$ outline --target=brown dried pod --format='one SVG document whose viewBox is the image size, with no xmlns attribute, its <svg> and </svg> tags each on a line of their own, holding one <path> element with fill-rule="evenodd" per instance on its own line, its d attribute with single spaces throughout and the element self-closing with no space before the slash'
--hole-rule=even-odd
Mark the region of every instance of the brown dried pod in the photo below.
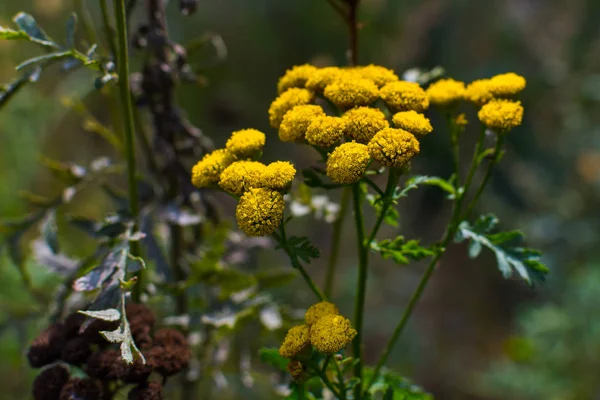
<svg viewBox="0 0 600 400">
<path fill-rule="evenodd" d="M 56 365 L 42 371 L 36 378 L 33 383 L 33 396 L 34 400 L 58 400 L 62 389 L 69 379 L 69 370 L 64 366 L 60 365 Z"/>
</svg>

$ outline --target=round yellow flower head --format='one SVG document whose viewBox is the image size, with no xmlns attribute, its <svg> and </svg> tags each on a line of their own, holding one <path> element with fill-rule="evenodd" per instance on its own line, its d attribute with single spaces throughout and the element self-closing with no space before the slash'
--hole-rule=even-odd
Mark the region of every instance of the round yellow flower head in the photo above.
<svg viewBox="0 0 600 400">
<path fill-rule="evenodd" d="M 223 171 L 220 177 L 219 186 L 224 190 L 232 194 L 239 196 L 251 188 L 260 187 L 261 185 L 261 179 L 266 168 L 265 164 L 255 161 L 237 161 L 232 164 Z"/>
<path fill-rule="evenodd" d="M 303 324 L 303 325 L 296 326 L 289 329 L 283 342 L 279 349 L 279 354 L 284 357 L 288 358 L 292 358 L 300 354 L 304 350 L 305 350 L 310 346 L 310 342 L 309 327 Z"/>
<path fill-rule="evenodd" d="M 520 102 L 516 102 L 507 100 L 492 100 L 485 105 L 479 110 L 478 115 L 480 121 L 489 128 L 499 131 L 507 131 L 521 124 L 523 116 L 524 110 Z"/>
<path fill-rule="evenodd" d="M 333 303 L 325 301 L 322 301 L 313 305 L 306 311 L 305 316 L 306 325 L 310 326 L 317 322 L 320 318 L 326 315 L 330 314 L 339 315 L 340 313 L 337 307 Z"/>
<path fill-rule="evenodd" d="M 313 120 L 306 132 L 306 140 L 310 144 L 322 147 L 330 147 L 339 141 L 342 137 L 347 123 L 343 118 L 330 116 L 321 116 Z"/>
<path fill-rule="evenodd" d="M 467 119 L 465 114 L 463 113 L 461 113 L 454 118 L 454 123 L 459 126 L 461 126 L 463 127 L 467 125 L 469 121 Z"/>
<path fill-rule="evenodd" d="M 335 148 L 333 152 L 329 155 L 326 165 L 326 172 L 333 182 L 341 184 L 351 184 L 360 180 L 363 176 L 369 163 L 370 157 L 367 145 L 354 142 L 346 142 Z"/>
<path fill-rule="evenodd" d="M 449 106 L 463 99 L 465 94 L 465 85 L 463 82 L 452 79 L 442 79 L 430 85 L 426 91 L 430 103 L 439 106 Z"/>
<path fill-rule="evenodd" d="M 416 83 L 404 81 L 387 83 L 380 91 L 380 96 L 386 103 L 389 107 L 397 111 L 406 111 L 413 110 L 419 112 L 425 111 L 429 106 L 429 100 L 424 90 Z"/>
<path fill-rule="evenodd" d="M 368 150 L 371 157 L 376 160 L 384 166 L 400 168 L 406 164 L 412 158 L 419 153 L 420 149 L 419 143 L 415 136 L 405 130 L 399 129 L 389 128 L 381 131 L 375 135 L 368 145 Z"/>
<path fill-rule="evenodd" d="M 353 329 L 349 320 L 340 315 L 334 315 L 330 314 L 322 317 L 310 328 L 310 341 L 317 351 L 328 354 L 336 353 L 341 350 L 354 339 L 357 333 L 356 329 Z"/>
<path fill-rule="evenodd" d="M 283 196 L 280 192 L 264 188 L 252 188 L 244 193 L 240 199 L 236 209 L 236 217 L 239 228 L 249 236 L 264 236 L 272 234 L 280 226 L 283 216 L 284 208 L 285 204 Z"/>
<path fill-rule="evenodd" d="M 307 64 L 295 66 L 287 70 L 285 74 L 280 78 L 277 87 L 279 95 L 287 90 L 287 89 L 295 87 L 300 88 L 304 88 L 308 79 L 317 71 L 317 67 Z"/>
<path fill-rule="evenodd" d="M 412 110 L 397 113 L 393 116 L 392 121 L 394 125 L 398 128 L 403 129 L 411 133 L 417 137 L 422 137 L 432 132 L 433 130 L 429 119 L 422 114 L 418 113 Z"/>
<path fill-rule="evenodd" d="M 357 72 L 363 77 L 372 81 L 380 88 L 387 84 L 387 83 L 399 81 L 399 77 L 391 70 L 381 66 L 371 64 L 371 65 L 360 67 L 358 67 Z"/>
<path fill-rule="evenodd" d="M 265 169 L 261 178 L 261 186 L 271 189 L 278 190 L 282 190 L 289 186 L 294 178 L 297 171 L 291 163 L 284 161 L 277 161 L 269 164 Z"/>
<path fill-rule="evenodd" d="M 226 149 L 232 153 L 237 159 L 249 158 L 260 153 L 265 144 L 266 138 L 265 134 L 255 129 L 243 129 L 232 133 L 226 144 Z"/>
<path fill-rule="evenodd" d="M 365 144 L 379 131 L 389 127 L 389 124 L 383 112 L 379 109 L 367 107 L 359 107 L 351 109 L 344 113 L 343 118 L 347 120 L 347 124 L 345 133 L 349 138 L 361 143 Z"/>
<path fill-rule="evenodd" d="M 479 79 L 481 80 L 476 80 L 467 85 L 465 92 L 465 99 L 474 104 L 480 107 L 484 105 L 493 98 L 493 96 L 490 90 L 490 79 Z"/>
<path fill-rule="evenodd" d="M 325 87 L 324 96 L 339 108 L 346 109 L 356 106 L 365 106 L 374 102 L 377 98 L 379 91 L 377 86 L 371 80 L 359 78 L 359 79 L 346 78 L 333 81 L 333 82 Z"/>
<path fill-rule="evenodd" d="M 325 116 L 325 113 L 321 107 L 316 105 L 301 105 L 295 107 L 284 115 L 283 119 L 279 128 L 279 139 L 285 142 L 299 142 L 303 141 L 308 127 L 315 118 Z"/>
<path fill-rule="evenodd" d="M 511 73 L 500 74 L 495 76 L 490 79 L 490 91 L 493 96 L 500 97 L 510 97 L 515 95 L 519 93 L 524 89 L 526 85 L 526 81 L 524 77 L 511 72 Z"/>
<path fill-rule="evenodd" d="M 305 382 L 311 376 L 305 370 L 305 368 L 301 361 L 293 359 L 294 360 L 290 360 L 286 367 L 292 378 L 294 382 L 300 384 Z"/>
<path fill-rule="evenodd" d="M 308 104 L 314 100 L 314 94 L 310 90 L 299 88 L 290 88 L 277 97 L 271 104 L 268 112 L 270 125 L 275 128 L 279 128 L 285 114 L 296 106 Z"/>
<path fill-rule="evenodd" d="M 226 168 L 235 160 L 231 153 L 224 149 L 218 149 L 206 155 L 192 168 L 192 181 L 193 185 L 199 188 L 217 184 L 221 173 Z"/>
<path fill-rule="evenodd" d="M 342 70 L 337 67 L 323 67 L 325 68 L 318 69 L 312 74 L 306 82 L 306 88 L 318 93 L 322 93 L 326 86 L 339 78 L 342 74 Z"/>
</svg>

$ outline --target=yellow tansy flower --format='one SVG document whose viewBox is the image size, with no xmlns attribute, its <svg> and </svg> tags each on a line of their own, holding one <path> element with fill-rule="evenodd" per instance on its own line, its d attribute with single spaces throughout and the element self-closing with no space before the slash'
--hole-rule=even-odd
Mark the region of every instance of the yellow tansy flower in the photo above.
<svg viewBox="0 0 600 400">
<path fill-rule="evenodd" d="M 424 90 L 417 83 L 404 81 L 387 83 L 380 91 L 380 97 L 385 101 L 388 106 L 396 111 L 406 111 L 413 110 L 419 112 L 425 111 L 429 106 L 429 100 Z"/>
<path fill-rule="evenodd" d="M 255 129 L 243 129 L 232 133 L 226 144 L 226 149 L 232 153 L 237 159 L 249 158 L 260 153 L 265 144 L 266 138 L 265 134 Z"/>
<path fill-rule="evenodd" d="M 325 113 L 321 107 L 316 105 L 301 105 L 295 107 L 284 115 L 278 132 L 280 140 L 287 142 L 300 142 L 304 140 L 307 128 L 316 117 L 325 116 Z"/>
<path fill-rule="evenodd" d="M 239 196 L 251 188 L 260 187 L 262 177 L 266 168 L 265 164 L 255 161 L 237 161 L 232 164 L 223 171 L 220 177 L 219 186 L 224 190 L 235 195 Z"/>
<path fill-rule="evenodd" d="M 339 108 L 345 109 L 357 106 L 365 106 L 371 104 L 377 99 L 378 93 L 378 88 L 373 81 L 366 79 L 339 79 L 326 86 L 323 95 Z"/>
<path fill-rule="evenodd" d="M 430 103 L 439 106 L 449 106 L 463 99 L 465 92 L 465 85 L 463 82 L 452 79 L 442 79 L 430 85 L 426 91 Z"/>
<path fill-rule="evenodd" d="M 335 148 L 333 152 L 329 155 L 326 165 L 326 172 L 333 182 L 341 184 L 351 184 L 356 182 L 361 179 L 365 172 L 369 162 L 370 158 L 368 149 L 366 145 L 354 142 L 346 142 Z"/>
<path fill-rule="evenodd" d="M 335 353 L 341 350 L 355 338 L 357 331 L 351 325 L 349 320 L 340 315 L 334 315 L 330 314 L 322 317 L 315 324 L 310 327 L 310 341 L 317 351 L 327 354 Z"/>
<path fill-rule="evenodd" d="M 495 76 L 490 79 L 490 84 L 489 89 L 493 96 L 498 97 L 510 97 L 515 95 L 521 92 L 525 88 L 526 84 L 525 78 L 517 74 L 511 72 L 511 73 L 500 74 Z"/>
<path fill-rule="evenodd" d="M 389 124 L 383 112 L 377 108 L 363 107 L 360 107 L 351 109 L 344 113 L 343 118 L 348 121 L 345 132 L 348 137 L 360 143 L 366 144 L 379 131 L 389 127 Z"/>
<path fill-rule="evenodd" d="M 310 326 L 317 322 L 317 320 L 326 315 L 330 314 L 339 315 L 340 313 L 337 307 L 333 303 L 325 301 L 322 301 L 313 305 L 306 311 L 305 316 L 306 325 Z"/>
<path fill-rule="evenodd" d="M 307 64 L 295 66 L 287 70 L 285 74 L 280 78 L 277 87 L 279 95 L 287 90 L 287 89 L 295 87 L 300 88 L 304 88 L 308 79 L 317 71 L 317 67 Z"/>
<path fill-rule="evenodd" d="M 282 161 L 277 161 L 270 164 L 264 169 L 261 179 L 261 187 L 264 187 L 276 190 L 282 190 L 289 186 L 295 177 L 296 170 L 290 162 Z"/>
<path fill-rule="evenodd" d="M 217 184 L 221 173 L 226 168 L 235 160 L 231 153 L 224 149 L 218 149 L 206 155 L 192 168 L 192 181 L 193 185 L 199 188 Z"/>
<path fill-rule="evenodd" d="M 479 79 L 481 80 L 476 80 L 467 85 L 465 92 L 465 99 L 474 104 L 480 107 L 485 104 L 493 98 L 493 96 L 490 90 L 490 79 Z"/>
<path fill-rule="evenodd" d="M 368 145 L 368 150 L 371 157 L 383 165 L 390 167 L 394 167 L 399 168 L 405 165 L 412 158 L 419 153 L 420 149 L 419 143 L 415 136 L 405 130 L 399 129 L 389 128 L 381 131 L 375 135 Z"/>
<path fill-rule="evenodd" d="M 347 123 L 343 118 L 330 116 L 322 116 L 314 119 L 306 131 L 306 141 L 310 144 L 322 147 L 330 147 L 339 141 L 342 137 Z"/>
<path fill-rule="evenodd" d="M 523 116 L 524 110 L 520 102 L 516 102 L 507 100 L 492 100 L 481 108 L 478 113 L 478 117 L 483 124 L 492 129 L 499 131 L 507 131 L 521 124 Z"/>
<path fill-rule="evenodd" d="M 422 114 L 418 113 L 412 110 L 397 113 L 393 116 L 392 120 L 393 124 L 397 127 L 405 130 L 411 133 L 417 137 L 422 137 L 432 132 L 433 130 L 429 119 Z"/>
<path fill-rule="evenodd" d="M 375 65 L 371 64 L 371 65 L 360 67 L 357 68 L 357 72 L 363 77 L 372 81 L 380 88 L 389 83 L 399 81 L 399 77 L 395 73 L 395 72 L 382 66 Z"/>
<path fill-rule="evenodd" d="M 306 88 L 318 93 L 322 93 L 326 86 L 339 78 L 342 74 L 342 70 L 337 67 L 325 67 L 316 70 L 309 78 L 306 83 Z"/>
<path fill-rule="evenodd" d="M 298 355 L 303 351 L 307 349 L 310 345 L 310 338 L 309 329 L 308 325 L 302 325 L 296 326 L 289 329 L 283 342 L 279 349 L 279 354 L 284 357 L 289 358 L 293 358 Z"/>
<path fill-rule="evenodd" d="M 290 110 L 297 106 L 311 103 L 314 99 L 314 94 L 310 90 L 299 88 L 291 88 L 284 92 L 272 102 L 268 111 L 270 125 L 275 128 L 279 128 L 285 114 Z"/>
<path fill-rule="evenodd" d="M 244 193 L 240 199 L 236 209 L 236 217 L 239 228 L 249 236 L 263 236 L 272 234 L 280 226 L 283 216 L 284 208 L 285 204 L 283 196 L 280 192 L 264 188 L 252 188 Z"/>
</svg>

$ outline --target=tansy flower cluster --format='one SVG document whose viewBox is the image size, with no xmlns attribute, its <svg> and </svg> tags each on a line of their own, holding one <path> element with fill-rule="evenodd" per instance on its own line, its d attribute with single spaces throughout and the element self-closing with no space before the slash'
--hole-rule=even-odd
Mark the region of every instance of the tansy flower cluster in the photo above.
<svg viewBox="0 0 600 400">
<path fill-rule="evenodd" d="M 291 162 L 277 161 L 266 165 L 256 160 L 261 156 L 266 138 L 264 133 L 254 129 L 244 129 L 232 133 L 226 144 L 225 149 L 218 149 L 204 156 L 192 169 L 192 182 L 197 188 L 210 187 L 219 187 L 225 191 L 240 198 L 236 210 L 236 218 L 240 229 L 250 236 L 262 236 L 272 234 L 281 224 L 285 205 L 283 195 L 293 181 L 296 171 Z"/>
<path fill-rule="evenodd" d="M 279 351 L 282 356 L 291 359 L 288 365 L 288 370 L 294 379 L 298 380 L 304 371 L 302 361 L 310 357 L 312 349 L 325 354 L 332 354 L 340 351 L 353 340 L 357 333 L 351 325 L 350 321 L 341 315 L 337 307 L 330 302 L 322 301 L 310 307 L 305 314 L 305 324 L 293 327 L 288 331 Z"/>
<path fill-rule="evenodd" d="M 429 99 L 424 89 L 417 83 L 402 81 L 392 70 L 376 65 L 343 68 L 333 67 L 318 68 L 310 65 L 300 65 L 290 69 L 281 77 L 277 86 L 279 95 L 272 103 L 269 109 L 269 123 L 278 130 L 279 137 L 283 142 L 303 143 L 326 149 L 327 153 L 326 173 L 333 182 L 340 184 L 353 184 L 363 177 L 369 164 L 374 160 L 388 167 L 401 168 L 421 151 L 418 139 L 433 131 L 430 122 L 422 113 L 429 107 Z M 389 114 L 393 127 L 388 119 Z"/>
</svg>

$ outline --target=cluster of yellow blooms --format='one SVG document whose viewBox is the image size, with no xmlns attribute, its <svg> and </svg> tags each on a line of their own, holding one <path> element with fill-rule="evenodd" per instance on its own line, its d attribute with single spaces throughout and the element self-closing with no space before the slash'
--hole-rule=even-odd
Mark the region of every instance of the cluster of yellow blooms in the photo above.
<svg viewBox="0 0 600 400">
<path fill-rule="evenodd" d="M 357 333 L 355 329 L 353 329 L 349 320 L 342 316 L 336 306 L 329 302 L 323 301 L 310 307 L 305 314 L 305 324 L 292 327 L 288 332 L 278 352 L 284 357 L 292 359 L 288 365 L 288 369 L 293 377 L 300 376 L 303 371 L 301 360 L 310 357 L 311 350 L 311 346 L 320 353 L 328 354 L 332 354 L 341 350 L 354 339 Z"/>
<path fill-rule="evenodd" d="M 277 87 L 279 95 L 272 103 L 269 110 L 269 123 L 278 130 L 280 140 L 287 142 L 304 143 L 325 148 L 329 151 L 326 172 L 333 182 L 341 184 L 353 184 L 362 178 L 370 162 L 374 160 L 387 167 L 400 168 L 407 164 L 420 150 L 419 140 L 433 131 L 429 120 L 422 114 L 431 104 L 441 107 L 453 107 L 465 99 L 480 107 L 478 116 L 483 124 L 499 132 L 504 132 L 520 124 L 524 110 L 519 102 L 509 100 L 525 88 L 525 79 L 513 73 L 498 75 L 490 79 L 476 81 L 468 85 L 452 79 L 443 79 L 431 84 L 425 91 L 419 84 L 402 80 L 391 70 L 375 65 L 343 68 L 333 67 L 318 68 L 311 65 L 300 65 L 289 69 L 279 81 Z M 327 102 L 339 111 L 339 116 L 326 115 Z M 388 107 L 379 108 L 382 103 Z"/>
<path fill-rule="evenodd" d="M 255 160 L 261 156 L 266 138 L 265 134 L 255 129 L 245 129 L 232 133 L 226 144 L 225 149 L 218 149 L 204 156 L 192 169 L 192 182 L 197 188 L 218 186 L 230 194 L 240 197 L 236 210 L 236 218 L 240 229 L 250 236 L 263 236 L 273 233 L 279 226 L 283 217 L 284 205 L 283 193 L 287 190 L 294 178 L 296 171 L 291 162 L 277 161 L 267 165 Z"/>
</svg>

